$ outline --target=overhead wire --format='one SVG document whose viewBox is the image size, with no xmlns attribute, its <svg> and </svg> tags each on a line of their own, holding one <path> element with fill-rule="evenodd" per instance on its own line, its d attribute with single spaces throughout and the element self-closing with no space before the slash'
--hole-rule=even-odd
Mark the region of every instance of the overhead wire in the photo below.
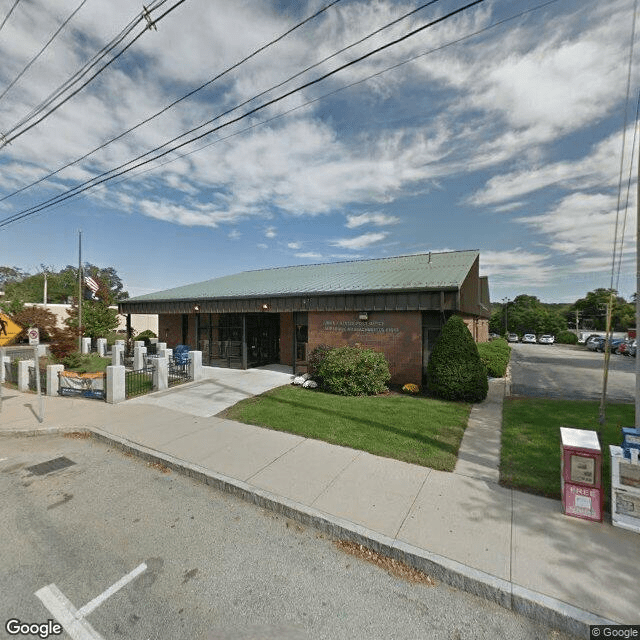
<svg viewBox="0 0 640 640">
<path fill-rule="evenodd" d="M 39 58 L 53 41 L 73 18 L 87 1 L 88 0 L 83 0 L 74 11 L 67 17 L 37 54 L 33 57 L 4 90 L 0 95 L 0 102 L 10 90 Z"/>
<path fill-rule="evenodd" d="M 120 139 L 156 118 L 178 104 L 214 82 L 276 43 L 341 1 L 342 0 L 334 0 L 295 25 L 274 39 L 254 51 L 198 87 L 192 90 L 154 114 L 146 118 L 115 137 L 107 141 L 80 157 L 49 173 L 35 181 L 1 198 L 1 202 L 42 182 L 85 159 L 116 141 Z"/>
<path fill-rule="evenodd" d="M 623 124 L 622 143 L 615 224 L 614 231 L 613 251 L 612 260 L 609 302 L 607 306 L 606 323 L 606 330 L 604 356 L 602 392 L 599 410 L 599 425 L 605 425 L 605 409 L 611 349 L 611 343 L 612 317 L 614 297 L 614 277 L 617 251 L 618 231 L 622 193 L 622 188 L 626 142 L 626 132 L 628 120 L 628 107 L 631 90 L 631 82 L 637 11 L 638 7 L 638 0 L 634 0 L 631 35 L 629 47 L 629 58 Z"/>
<path fill-rule="evenodd" d="M 157 18 L 150 23 L 127 44 L 77 88 L 65 97 L 48 111 L 36 120 L 16 133 L 4 134 L 3 140 L 5 146 L 36 126 L 41 122 L 48 117 L 81 91 L 108 67 L 125 53 L 149 29 L 187 0 L 178 0 L 177 2 Z M 117 42 L 119 43 L 126 36 L 124 36 Z M 16 131 L 15 126 L 11 131 Z"/>
<path fill-rule="evenodd" d="M 29 113 L 14 125 L 10 131 L 16 130 L 45 109 L 48 106 L 68 88 L 80 80 L 94 66 L 122 41 L 144 18 L 145 13 L 141 12 L 134 18 L 109 42 L 73 74 L 69 78 L 38 105 L 32 109 Z M 146 11 L 151 11 L 168 0 L 163 0 L 158 4 L 159 0 L 154 0 Z"/>
<path fill-rule="evenodd" d="M 208 86 L 270 46 L 278 42 L 298 28 L 305 24 L 341 0 L 335 0 L 273 40 L 257 49 L 246 57 L 152 115 L 115 137 L 105 142 L 89 152 L 35 181 L 1 198 L 1 202 L 56 175 L 65 169 L 76 164 L 156 118 L 187 98 Z M 222 117 L 279 88 L 340 54 L 372 37 L 423 9 L 436 3 L 441 0 L 430 0 L 360 39 L 329 55 L 278 83 L 211 119 L 186 132 L 182 136 L 190 134 Z"/>
<path fill-rule="evenodd" d="M 486 0 L 474 0 L 469 3 L 427 23 L 348 62 L 275 98 L 269 100 L 222 124 L 212 128 L 188 140 L 178 144 L 152 157 L 135 164 L 127 169 L 125 167 L 149 155 L 158 151 L 187 134 L 183 134 L 129 161 L 96 176 L 44 202 L 10 216 L 12 221 L 33 214 L 58 202 L 62 202 L 78 194 L 156 160 L 172 152 L 207 136 L 219 130 L 244 119 L 300 91 L 316 84 L 376 54 L 410 38 L 428 28 L 432 27 L 485 1 Z M 0 227 L 10 223 L 8 218 L 0 222 Z"/>
<path fill-rule="evenodd" d="M 0 31 L 2 30 L 9 18 L 20 1 L 21 0 L 15 0 L 14 4 L 12 6 L 0 25 Z"/>
<path fill-rule="evenodd" d="M 423 57 L 427 56 L 484 33 L 497 27 L 556 3 L 561 0 L 548 0 L 540 4 L 508 17 L 502 19 L 466 35 L 429 50 L 410 57 L 402 61 L 347 84 L 273 116 L 210 142 L 190 151 L 177 155 L 177 157 L 168 159 L 155 165 L 127 175 L 113 184 L 118 184 L 139 176 L 181 159 L 259 127 L 282 118 L 291 113 L 307 107 L 319 101 L 391 71 Z M 0 221 L 0 227 L 13 222 L 19 222 L 27 216 L 23 216 L 16 220 L 11 220 L 12 216 Z M 38 215 L 46 211 L 47 207 L 28 215 Z M 63 203 L 62 202 L 50 204 L 51 207 L 57 207 Z M 103 189 L 106 184 L 96 186 Z"/>
</svg>

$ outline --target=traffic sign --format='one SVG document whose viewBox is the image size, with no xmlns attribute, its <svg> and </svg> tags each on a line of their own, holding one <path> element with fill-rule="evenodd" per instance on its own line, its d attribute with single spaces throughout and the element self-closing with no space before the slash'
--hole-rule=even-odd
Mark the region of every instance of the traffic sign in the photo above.
<svg viewBox="0 0 640 640">
<path fill-rule="evenodd" d="M 7 315 L 0 313 L 0 346 L 4 346 L 9 344 L 22 332 L 23 328 L 11 320 Z"/>
<path fill-rule="evenodd" d="M 28 334 L 29 342 L 30 346 L 37 346 L 39 343 L 39 329 L 37 328 L 29 328 L 28 330 Z"/>
</svg>

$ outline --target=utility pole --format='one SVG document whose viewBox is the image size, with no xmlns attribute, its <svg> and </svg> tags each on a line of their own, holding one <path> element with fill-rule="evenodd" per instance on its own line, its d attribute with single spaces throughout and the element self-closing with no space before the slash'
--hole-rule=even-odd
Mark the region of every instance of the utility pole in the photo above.
<svg viewBox="0 0 640 640">
<path fill-rule="evenodd" d="M 505 313 L 505 336 L 507 335 L 508 331 L 508 305 L 509 301 L 508 297 L 506 297 L 502 299 L 503 303 L 505 303 L 504 309 Z"/>
<path fill-rule="evenodd" d="M 78 350 L 81 354 L 82 350 L 82 278 L 82 231 L 79 229 L 79 258 L 78 281 Z"/>
<path fill-rule="evenodd" d="M 640 145 L 639 145 L 637 189 L 637 218 L 636 241 L 636 289 L 635 306 L 636 346 L 638 343 L 638 330 L 640 327 Z M 635 424 L 636 428 L 640 428 L 640 358 L 636 351 L 635 375 Z"/>
<path fill-rule="evenodd" d="M 47 273 L 45 270 L 44 275 L 44 283 L 43 300 L 44 306 L 46 309 L 47 305 Z"/>
</svg>

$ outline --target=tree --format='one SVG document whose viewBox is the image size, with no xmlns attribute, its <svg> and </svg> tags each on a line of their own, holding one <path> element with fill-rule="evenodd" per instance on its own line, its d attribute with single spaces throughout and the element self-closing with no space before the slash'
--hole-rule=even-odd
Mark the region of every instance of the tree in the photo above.
<svg viewBox="0 0 640 640">
<path fill-rule="evenodd" d="M 580 315 L 582 324 L 585 328 L 602 331 L 606 329 L 607 308 L 613 297 L 612 312 L 612 329 L 616 331 L 625 331 L 630 327 L 635 327 L 635 308 L 633 304 L 626 302 L 624 298 L 618 296 L 615 289 L 599 288 L 587 293 L 585 297 L 576 301 L 567 312 L 567 316 L 574 325 L 576 310 Z"/>
<path fill-rule="evenodd" d="M 104 337 L 108 334 L 116 330 L 118 326 L 117 310 L 111 308 L 101 300 L 97 301 L 85 301 L 82 305 L 82 323 L 83 335 L 93 338 Z M 78 335 L 78 309 L 77 300 L 74 301 L 71 307 L 67 312 L 68 316 L 64 323 Z"/>
<path fill-rule="evenodd" d="M 55 315 L 49 311 L 41 307 L 24 306 L 19 312 L 13 314 L 12 319 L 19 325 L 25 329 L 35 327 L 39 329 L 40 339 L 44 341 L 50 340 L 57 325 L 57 319 Z"/>
</svg>

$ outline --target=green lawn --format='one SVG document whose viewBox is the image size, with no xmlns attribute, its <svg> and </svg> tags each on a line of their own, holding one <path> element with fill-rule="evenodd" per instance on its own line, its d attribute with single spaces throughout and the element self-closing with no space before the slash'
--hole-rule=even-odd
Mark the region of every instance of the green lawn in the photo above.
<svg viewBox="0 0 640 640">
<path fill-rule="evenodd" d="M 256 397 L 242 401 L 223 413 L 227 418 L 366 451 L 370 453 L 451 472 L 456 464 L 458 450 L 467 422 L 470 409 L 469 404 L 440 401 L 428 398 L 399 395 L 386 395 L 366 397 L 345 397 L 289 386 L 283 386 Z"/>
<path fill-rule="evenodd" d="M 505 398 L 503 416 L 500 480 L 501 484 L 517 489 L 554 498 L 560 499 L 561 482 L 560 427 L 566 427 L 598 431 L 599 402 L 520 398 Z M 606 422 L 600 433 L 600 441 L 603 452 L 603 464 L 602 471 L 605 509 L 609 509 L 611 476 L 609 448 L 610 444 L 620 445 L 622 441 L 621 426 L 633 426 L 635 413 L 633 404 L 608 404 L 606 408 Z"/>
</svg>

